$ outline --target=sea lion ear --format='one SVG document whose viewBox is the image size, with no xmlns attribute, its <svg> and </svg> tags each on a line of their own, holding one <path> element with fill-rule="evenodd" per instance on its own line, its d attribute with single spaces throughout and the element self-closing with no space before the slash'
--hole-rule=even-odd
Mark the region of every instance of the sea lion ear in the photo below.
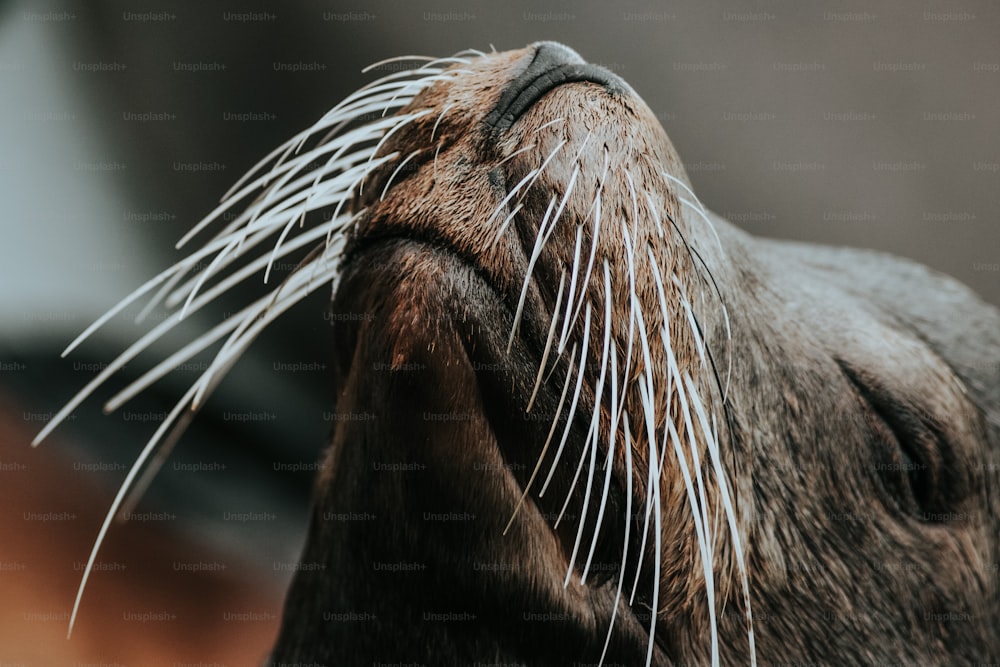
<svg viewBox="0 0 1000 667">
<path fill-rule="evenodd" d="M 961 385 L 944 362 L 919 342 L 903 338 L 898 332 L 887 332 L 876 344 L 878 355 L 868 355 L 876 350 L 854 347 L 848 356 L 838 356 L 835 360 L 863 408 L 866 440 L 870 446 L 870 466 L 891 501 L 890 505 L 908 518 L 929 523 L 939 523 L 961 511 L 971 496 L 974 465 L 971 454 L 982 419 L 973 418 L 964 424 L 962 417 L 978 414 L 965 398 Z M 933 401 L 928 400 L 926 388 L 929 384 L 940 388 Z"/>
<path fill-rule="evenodd" d="M 871 466 L 894 507 L 906 515 L 918 518 L 941 511 L 943 491 L 941 478 L 943 453 L 947 445 L 942 442 L 938 426 L 929 414 L 918 409 L 891 389 L 873 373 L 839 360 L 842 370 L 863 406 L 864 422 L 868 430 L 868 441 L 871 445 Z"/>
</svg>

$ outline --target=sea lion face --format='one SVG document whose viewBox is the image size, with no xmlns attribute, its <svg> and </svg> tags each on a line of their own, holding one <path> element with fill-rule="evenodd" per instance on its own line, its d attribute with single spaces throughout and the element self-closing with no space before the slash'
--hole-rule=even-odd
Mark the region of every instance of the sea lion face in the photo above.
<svg viewBox="0 0 1000 667">
<path fill-rule="evenodd" d="M 415 80 L 386 80 L 353 96 L 273 155 L 277 162 L 247 176 L 196 232 L 233 205 L 264 189 L 218 236 L 122 302 L 155 290 L 192 312 L 285 253 L 321 242 L 275 290 L 166 360 L 179 363 L 226 335 L 222 350 L 141 453 L 137 470 L 175 419 L 181 425 L 260 329 L 309 292 L 335 279 L 336 421 L 300 571 L 289 592 L 275 662 L 468 664 L 475 661 L 534 665 L 816 662 L 954 664 L 995 659 L 1000 653 L 998 446 L 1000 431 L 1000 315 L 964 288 L 911 263 L 872 253 L 757 240 L 703 209 L 657 119 L 626 83 L 561 46 L 542 42 L 520 51 L 456 58 L 452 67 L 428 66 Z M 180 320 L 166 320 L 101 373 L 46 426 L 41 438 L 107 377 Z M 227 278 L 221 269 L 276 235 L 275 245 Z M 110 402 L 113 406 L 170 369 L 166 361 Z M 335 208 L 319 226 L 304 225 L 303 215 Z M 187 275 L 214 253 L 215 259 L 196 279 Z M 323 139 L 294 158 L 311 137 Z"/>
<path fill-rule="evenodd" d="M 386 615 L 412 623 L 422 609 L 463 609 L 481 620 L 474 632 L 425 621 L 414 634 L 428 633 L 462 655 L 488 654 L 557 665 L 569 659 L 698 663 L 784 660 L 945 661 L 997 656 L 997 475 L 991 461 L 997 446 L 997 375 L 981 362 L 998 351 L 996 313 L 947 280 L 893 258 L 755 240 L 704 210 L 693 195 L 676 154 L 652 113 L 626 84 L 557 44 L 543 44 L 460 63 L 399 113 L 415 115 L 379 147 L 379 156 L 392 156 L 364 185 L 334 309 L 362 314 L 368 323 L 339 333 L 341 409 L 371 411 L 378 420 L 337 427 L 319 507 L 394 513 L 394 527 L 313 525 L 305 559 L 324 559 L 353 574 L 369 559 L 405 556 L 431 570 L 399 581 L 414 591 L 384 607 Z M 330 579 L 306 595 L 302 577 L 290 598 L 279 655 L 325 655 L 319 645 L 344 633 L 306 620 L 321 608 L 356 605 L 362 590 L 385 596 L 388 578 L 368 574 L 363 588 Z M 421 656 L 419 640 L 391 650 L 354 636 L 343 645 L 360 657 Z M 392 484 L 364 469 L 385 460 L 405 462 Z M 461 525 L 434 523 L 436 515 L 459 516 Z M 345 557 L 350 544 L 365 545 L 362 558 Z"/>
</svg>

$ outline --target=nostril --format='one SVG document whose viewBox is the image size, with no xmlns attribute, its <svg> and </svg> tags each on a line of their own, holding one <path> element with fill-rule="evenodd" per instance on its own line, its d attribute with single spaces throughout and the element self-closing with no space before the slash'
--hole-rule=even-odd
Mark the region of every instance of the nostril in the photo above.
<svg viewBox="0 0 1000 667">
<path fill-rule="evenodd" d="M 510 82 L 501 94 L 495 107 L 485 118 L 486 124 L 497 132 L 505 131 L 529 108 L 548 92 L 563 84 L 577 82 L 591 82 L 604 86 L 608 92 L 622 93 L 629 89 L 626 83 L 611 72 L 599 66 L 587 63 L 574 51 L 556 42 L 538 42 L 532 60 L 524 71 Z"/>
</svg>

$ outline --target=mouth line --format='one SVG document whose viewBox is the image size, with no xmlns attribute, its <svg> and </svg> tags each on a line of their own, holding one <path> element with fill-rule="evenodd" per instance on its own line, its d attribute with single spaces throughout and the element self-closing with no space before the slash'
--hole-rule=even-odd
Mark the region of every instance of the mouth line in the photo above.
<svg viewBox="0 0 1000 667">
<path fill-rule="evenodd" d="M 496 105 L 484 120 L 485 124 L 496 133 L 502 133 L 509 129 L 517 119 L 546 94 L 563 85 L 583 82 L 601 85 L 607 93 L 618 95 L 625 94 L 629 87 L 619 77 L 603 67 L 587 63 L 572 63 L 554 64 L 551 58 L 539 57 L 540 50 L 528 68 L 505 88 Z"/>
</svg>

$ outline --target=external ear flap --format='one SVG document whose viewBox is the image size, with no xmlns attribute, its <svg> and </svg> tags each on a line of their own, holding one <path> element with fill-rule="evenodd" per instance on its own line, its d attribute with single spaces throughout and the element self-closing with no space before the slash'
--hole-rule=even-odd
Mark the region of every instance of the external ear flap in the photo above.
<svg viewBox="0 0 1000 667">
<path fill-rule="evenodd" d="M 840 367 L 856 391 L 865 413 L 865 422 L 869 428 L 869 437 L 871 465 L 901 512 L 924 521 L 946 510 L 943 499 L 947 494 L 944 462 L 948 455 L 948 445 L 940 439 L 940 426 L 929 414 L 921 412 L 903 399 L 872 373 L 840 362 Z"/>
<path fill-rule="evenodd" d="M 835 360 L 861 401 L 869 431 L 873 467 L 903 513 L 923 521 L 933 522 L 950 512 L 959 511 L 971 491 L 973 461 L 969 460 L 978 438 L 979 420 L 962 419 L 976 414 L 966 402 L 965 390 L 949 368 L 921 342 L 888 329 L 855 343 Z M 935 386 L 936 394 L 928 397 L 927 386 Z"/>
</svg>

